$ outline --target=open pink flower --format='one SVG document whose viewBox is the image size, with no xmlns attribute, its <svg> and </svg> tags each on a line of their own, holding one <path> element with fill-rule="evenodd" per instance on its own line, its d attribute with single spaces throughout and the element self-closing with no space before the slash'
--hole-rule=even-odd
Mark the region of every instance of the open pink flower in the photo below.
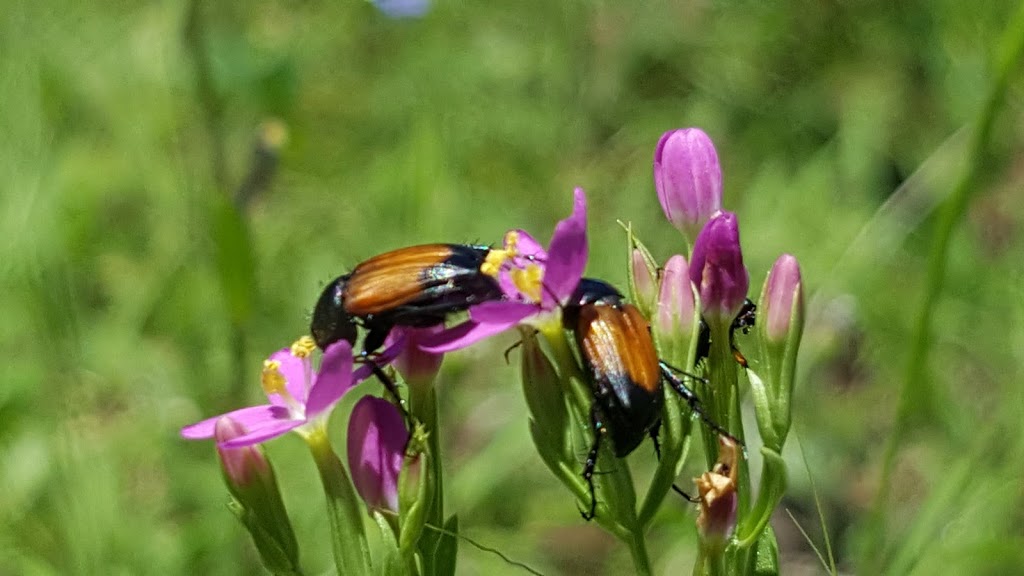
<svg viewBox="0 0 1024 576">
<path fill-rule="evenodd" d="M 183 428 L 180 434 L 187 439 L 206 439 L 214 437 L 216 423 L 223 417 L 230 417 L 249 432 L 222 443 L 222 447 L 235 448 L 259 443 L 275 438 L 293 430 L 305 435 L 317 425 L 324 424 L 333 407 L 349 389 L 372 374 L 370 366 L 364 364 L 354 371 L 351 346 L 344 340 L 332 345 L 324 352 L 318 372 L 312 370 L 311 356 L 316 347 L 311 337 L 303 336 L 290 347 L 277 351 L 265 361 L 261 379 L 264 390 L 268 397 L 268 404 L 244 408 L 210 418 Z M 381 354 L 382 359 L 391 359 L 403 343 L 399 342 L 394 348 Z"/>
<path fill-rule="evenodd" d="M 505 235 L 504 250 L 506 258 L 494 272 L 507 300 L 484 302 L 469 309 L 470 320 L 440 333 L 427 341 L 421 341 L 420 348 L 432 352 L 445 352 L 463 348 L 490 336 L 522 323 L 538 324 L 557 319 L 562 306 L 566 304 L 578 285 L 586 265 L 588 254 L 586 231 L 586 198 L 583 190 L 577 187 L 574 192 L 574 208 L 572 214 L 556 225 L 547 251 L 531 236 L 523 230 L 511 230 Z"/>
</svg>

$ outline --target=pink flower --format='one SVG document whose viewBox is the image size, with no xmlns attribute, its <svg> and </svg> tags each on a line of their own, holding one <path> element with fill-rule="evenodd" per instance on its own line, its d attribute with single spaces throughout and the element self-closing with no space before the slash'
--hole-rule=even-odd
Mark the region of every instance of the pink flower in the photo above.
<svg viewBox="0 0 1024 576">
<path fill-rule="evenodd" d="M 577 187 L 574 192 L 574 208 L 571 215 L 557 224 L 547 251 L 524 230 L 511 230 L 506 235 L 504 245 L 506 259 L 494 272 L 507 300 L 484 302 L 469 309 L 470 321 L 446 330 L 420 345 L 422 349 L 432 352 L 445 352 L 463 348 L 522 323 L 538 324 L 551 320 L 569 300 L 581 279 L 588 256 L 586 232 L 586 198 L 583 190 Z"/>
<path fill-rule="evenodd" d="M 311 337 L 303 336 L 290 347 L 277 351 L 265 361 L 261 379 L 269 404 L 244 408 L 207 419 L 183 428 L 180 434 L 187 439 L 206 439 L 214 437 L 216 422 L 223 417 L 230 417 L 249 432 L 219 444 L 227 448 L 235 448 L 264 442 L 294 430 L 305 436 L 314 426 L 325 423 L 333 407 L 347 391 L 372 373 L 370 366 L 364 364 L 354 371 L 351 347 L 346 341 L 340 341 L 330 346 L 324 353 L 317 373 L 312 370 L 311 356 L 316 347 Z M 394 347 L 381 354 L 380 362 L 394 357 L 398 347 Z"/>
</svg>

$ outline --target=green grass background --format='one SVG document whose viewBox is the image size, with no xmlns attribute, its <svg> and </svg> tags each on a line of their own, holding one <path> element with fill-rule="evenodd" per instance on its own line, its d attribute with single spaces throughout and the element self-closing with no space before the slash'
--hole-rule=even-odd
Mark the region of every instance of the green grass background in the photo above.
<svg viewBox="0 0 1024 576">
<path fill-rule="evenodd" d="M 375 252 L 426 241 L 497 243 L 507 228 L 520 226 L 543 238 L 570 209 L 572 187 L 585 187 L 590 201 L 591 274 L 625 287 L 625 239 L 615 220 L 628 220 L 660 259 L 684 248 L 676 232 L 663 220 L 651 180 L 651 157 L 661 132 L 699 125 L 715 139 L 723 166 L 727 207 L 737 212 L 755 296 L 774 257 L 788 251 L 800 258 L 810 303 L 790 445 L 791 488 L 783 504 L 820 545 L 822 532 L 796 441 L 803 445 L 841 570 L 864 573 L 866 558 L 897 574 L 1010 574 L 1024 566 L 1024 408 L 1021 386 L 1024 115 L 1021 78 L 1014 74 L 984 156 L 967 155 L 967 134 L 993 84 L 992 54 L 1016 4 L 1008 1 L 605 1 L 439 2 L 420 20 L 390 20 L 363 1 L 204 3 L 197 12 L 201 44 L 187 41 L 190 5 L 179 2 L 6 2 L 0 12 L 0 425 L 0 574 L 250 574 L 260 570 L 250 542 L 228 512 L 212 445 L 180 440 L 179 426 L 259 399 L 260 359 L 305 332 L 310 308 L 323 283 Z M 511 336 L 450 356 L 439 379 L 449 503 L 466 535 L 548 574 L 623 574 L 631 570 L 626 548 L 587 523 L 532 449 L 516 369 L 500 359 Z M 974 194 L 952 237 L 946 281 L 932 313 L 928 363 L 902 427 L 882 524 L 869 522 L 906 367 L 939 206 L 967 162 L 982 162 Z M 297 438 L 269 443 L 310 575 L 329 570 L 328 531 L 313 465 Z M 692 507 L 670 497 L 649 536 L 658 574 L 688 573 L 695 554 Z M 235 221 L 226 201 L 246 178 L 259 125 L 274 118 L 288 128 L 277 174 Z M 786 574 L 823 571 L 788 515 L 775 518 Z M 461 574 L 521 574 L 494 556 L 462 545 Z M 651 468 L 652 451 L 643 447 L 630 459 L 638 470 Z M 339 435 L 350 400 L 333 421 Z"/>
</svg>

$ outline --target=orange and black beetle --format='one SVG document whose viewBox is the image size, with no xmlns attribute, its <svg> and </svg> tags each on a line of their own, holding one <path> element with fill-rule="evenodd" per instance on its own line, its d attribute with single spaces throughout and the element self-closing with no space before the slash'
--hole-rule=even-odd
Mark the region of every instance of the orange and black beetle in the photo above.
<svg viewBox="0 0 1024 576">
<path fill-rule="evenodd" d="M 428 244 L 397 249 L 374 257 L 359 264 L 351 272 L 332 281 L 319 297 L 312 316 L 311 331 L 318 346 L 322 349 L 341 339 L 355 345 L 358 324 L 368 331 L 363 343 L 364 354 L 379 349 L 393 326 L 426 327 L 443 323 L 449 314 L 464 310 L 477 303 L 502 298 L 502 292 L 493 274 L 486 274 L 482 269 L 489 263 L 490 247 L 452 244 Z"/>
<path fill-rule="evenodd" d="M 580 283 L 563 312 L 564 327 L 573 334 L 583 369 L 594 398 L 590 416 L 594 438 L 582 474 L 589 487 L 591 498 L 589 510 L 581 513 L 586 520 L 592 519 L 597 508 L 593 480 L 601 439 L 606 434 L 610 437 L 614 454 L 619 458 L 627 456 L 649 435 L 654 441 L 656 448 L 663 404 L 662 381 L 666 381 L 712 429 L 731 438 L 730 434 L 705 415 L 695 394 L 673 371 L 671 367 L 659 360 L 648 323 L 636 307 L 623 301 L 622 295 L 612 286 L 602 281 L 584 278 Z"/>
</svg>

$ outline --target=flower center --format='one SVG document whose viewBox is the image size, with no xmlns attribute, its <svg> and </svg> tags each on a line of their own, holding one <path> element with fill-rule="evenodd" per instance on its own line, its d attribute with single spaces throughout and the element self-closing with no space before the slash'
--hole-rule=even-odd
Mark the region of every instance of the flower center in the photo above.
<svg viewBox="0 0 1024 576">
<path fill-rule="evenodd" d="M 261 376 L 261 384 L 264 391 L 267 395 L 275 394 L 281 397 L 293 414 L 300 415 L 304 412 L 302 405 L 294 398 L 288 390 L 286 384 L 286 379 L 280 371 L 281 362 L 274 360 L 268 360 L 264 360 L 264 364 Z"/>
<path fill-rule="evenodd" d="M 493 277 L 497 277 L 505 263 L 514 255 L 514 251 L 498 249 L 491 249 L 480 267 L 480 273 Z"/>
<path fill-rule="evenodd" d="M 541 266 L 532 263 L 520 268 L 515 268 L 510 270 L 509 274 L 512 281 L 518 290 L 525 296 L 533 302 L 538 303 L 542 301 L 542 294 L 544 270 Z"/>
</svg>

